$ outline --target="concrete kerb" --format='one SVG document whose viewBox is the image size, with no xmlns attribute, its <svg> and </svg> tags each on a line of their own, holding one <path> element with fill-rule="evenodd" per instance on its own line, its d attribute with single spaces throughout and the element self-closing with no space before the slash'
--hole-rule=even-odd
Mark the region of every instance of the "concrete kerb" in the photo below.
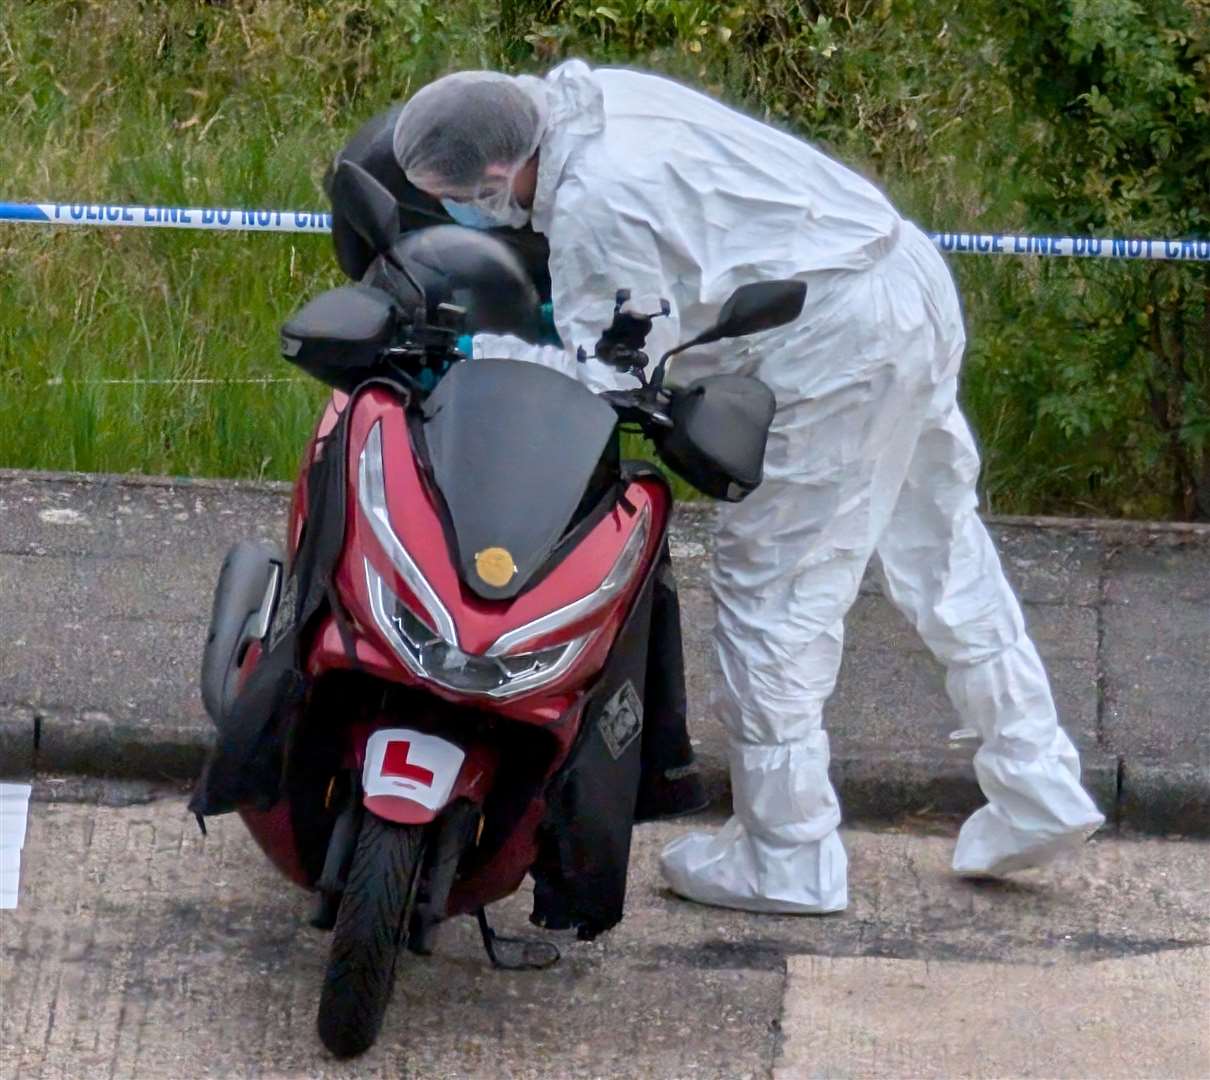
<svg viewBox="0 0 1210 1080">
<path fill-rule="evenodd" d="M 51 702 L 0 704 L 0 775 L 81 775 L 141 779 L 192 778 L 199 773 L 211 735 L 201 727 L 111 716 L 99 711 L 68 708 Z M 982 802 L 970 765 L 967 752 L 939 754 L 915 751 L 838 753 L 832 770 L 849 820 L 883 820 L 930 814 L 955 815 L 968 813 Z M 1142 831 L 1190 836 L 1210 836 L 1210 763 L 1135 759 L 1090 746 L 1083 751 L 1084 779 L 1100 805 L 1111 810 L 1114 823 Z M 1042 531 L 1048 535 L 1096 535 L 1107 550 L 1120 543 L 1132 546 L 1210 544 L 1210 526 L 1198 524 L 1003 517 L 989 517 L 992 527 Z M 217 493 L 238 492 L 282 498 L 292 489 L 288 483 L 0 470 L 0 481 L 50 485 L 79 485 Z M 682 544 L 697 552 L 708 530 L 712 506 L 682 506 Z M 719 805 L 729 801 L 728 779 L 721 754 L 703 754 L 703 768 L 708 789 Z"/>
<path fill-rule="evenodd" d="M 1123 760 L 1120 767 L 1117 808 L 1120 822 L 1149 832 L 1172 837 L 1210 837 L 1210 766 L 1190 763 L 1131 762 Z"/>
<path fill-rule="evenodd" d="M 112 473 L 85 473 L 51 470 L 26 470 L 0 467 L 0 481 L 28 481 L 32 483 L 51 483 L 194 489 L 214 491 L 241 491 L 266 494 L 289 494 L 294 486 L 288 481 L 160 476 L 156 475 Z M 1210 523 L 1145 521 L 1099 518 L 1075 518 L 987 514 L 983 519 L 990 525 L 1108 534 L 1120 533 L 1124 539 L 1149 536 L 1210 540 Z M 714 511 L 714 504 L 683 502 L 678 505 L 678 513 L 706 520 Z"/>
<path fill-rule="evenodd" d="M 105 485 L 114 486 L 197 489 L 215 491 L 242 491 L 267 494 L 289 494 L 294 485 L 285 481 L 213 478 L 176 477 L 138 474 L 104 473 L 87 473 L 47 470 L 25 470 L 0 467 L 0 481 L 28 481 L 32 483 Z"/>
</svg>

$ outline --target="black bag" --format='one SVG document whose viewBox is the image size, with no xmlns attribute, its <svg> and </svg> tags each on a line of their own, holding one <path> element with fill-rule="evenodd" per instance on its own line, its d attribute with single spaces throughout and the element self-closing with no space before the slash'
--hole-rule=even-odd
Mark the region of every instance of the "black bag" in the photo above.
<svg viewBox="0 0 1210 1080">
<path fill-rule="evenodd" d="M 657 448 L 663 461 L 676 473 L 709 497 L 732 502 L 741 501 L 761 483 L 767 437 L 776 407 L 773 392 L 757 378 L 720 373 L 702 378 L 681 389 L 674 389 L 668 412 L 674 426 L 656 439 Z"/>
<path fill-rule="evenodd" d="M 280 796 L 283 771 L 291 736 L 303 711 L 310 685 L 302 669 L 301 643 L 322 614 L 331 611 L 350 651 L 346 618 L 337 601 L 331 583 L 332 573 L 344 543 L 348 420 L 352 410 L 350 402 L 330 434 L 321 442 L 321 451 L 307 473 L 308 522 L 288 574 L 266 638 L 266 652 L 240 692 L 216 721 L 217 737 L 188 806 L 199 817 L 227 813 L 245 805 L 267 810 Z"/>
<path fill-rule="evenodd" d="M 615 925 L 623 915 L 632 831 L 640 777 L 643 736 L 647 645 L 651 624 L 654 572 L 642 587 L 608 663 L 586 702 L 576 745 L 547 790 L 547 814 L 539 834 L 539 854 L 531 872 L 535 882 L 531 922 L 549 929 L 577 928 L 580 940 L 589 940 Z"/>
<path fill-rule="evenodd" d="M 538 857 L 531 871 L 535 884 L 531 922 L 549 929 L 577 928 L 580 939 L 588 940 L 616 924 L 623 916 L 631 838 L 637 810 L 645 809 L 647 818 L 700 809 L 705 801 L 686 726 L 686 700 L 678 601 L 667 539 L 640 588 L 608 662 L 588 694 L 577 742 L 546 790 L 547 811 L 539 832 Z M 642 475 L 660 476 L 655 467 L 643 461 L 623 465 L 623 485 Z"/>
</svg>

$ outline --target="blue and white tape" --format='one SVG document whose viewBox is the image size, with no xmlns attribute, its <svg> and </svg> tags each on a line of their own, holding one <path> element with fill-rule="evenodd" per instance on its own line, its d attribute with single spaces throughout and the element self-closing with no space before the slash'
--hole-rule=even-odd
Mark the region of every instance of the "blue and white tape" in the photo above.
<svg viewBox="0 0 1210 1080">
<path fill-rule="evenodd" d="M 170 228 L 227 231 L 325 233 L 331 230 L 331 214 L 320 211 L 266 210 L 90 204 L 48 204 L 0 203 L 0 221 L 30 222 L 57 225 Z M 1210 262 L 1210 239 L 1160 239 L 933 232 L 928 235 L 942 252 L 949 254 L 984 254 Z"/>
<path fill-rule="evenodd" d="M 0 203 L 0 220 L 60 225 L 200 229 L 204 230 L 305 233 L 328 233 L 331 228 L 331 213 L 302 211 L 88 204 L 46 204 Z"/>
<path fill-rule="evenodd" d="M 1107 238 L 1049 235 L 1021 235 L 933 232 L 928 235 L 943 253 L 959 253 L 1050 256 L 1090 258 L 1160 260 L 1196 262 L 1210 261 L 1210 239 L 1167 239 Z"/>
</svg>

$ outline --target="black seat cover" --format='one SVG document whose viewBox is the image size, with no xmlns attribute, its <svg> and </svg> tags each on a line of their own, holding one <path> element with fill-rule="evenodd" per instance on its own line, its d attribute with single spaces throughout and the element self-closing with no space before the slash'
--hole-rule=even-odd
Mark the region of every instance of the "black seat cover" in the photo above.
<svg viewBox="0 0 1210 1080">
<path fill-rule="evenodd" d="M 407 180 L 394 157 L 393 134 L 395 123 L 403 107 L 400 103 L 378 114 L 362 125 L 338 154 L 324 177 L 324 189 L 331 199 L 331 177 L 335 163 L 346 159 L 362 166 L 391 192 L 399 202 L 401 227 L 405 232 L 435 224 L 451 224 L 452 220 L 437 200 L 418 189 Z M 549 247 L 545 237 L 527 227 L 520 230 L 504 228 L 490 231 L 514 249 L 528 270 L 543 301 L 550 300 L 551 286 L 548 267 Z M 343 272 L 353 280 L 361 280 L 375 254 L 352 229 L 338 207 L 334 205 L 332 229 L 337 260 Z"/>
</svg>

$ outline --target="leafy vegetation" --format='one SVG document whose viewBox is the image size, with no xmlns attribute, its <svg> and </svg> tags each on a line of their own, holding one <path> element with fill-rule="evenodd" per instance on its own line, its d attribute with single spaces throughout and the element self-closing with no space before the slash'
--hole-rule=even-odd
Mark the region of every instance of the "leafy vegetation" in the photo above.
<svg viewBox="0 0 1210 1080">
<path fill-rule="evenodd" d="M 1210 233 L 1210 8 L 1209 0 L 1022 0 L 1012 3 L 911 0 L 396 0 L 25 0 L 0 15 L 0 162 L 4 199 L 321 208 L 320 174 L 331 153 L 362 120 L 443 71 L 466 66 L 540 71 L 568 55 L 665 71 L 807 137 L 875 179 L 906 214 L 930 228 L 1205 237 Z M 276 355 L 277 326 L 301 301 L 338 278 L 323 237 L 0 227 L 0 465 L 287 478 L 323 393 L 305 381 L 104 383 L 98 380 L 290 379 Z M 964 398 L 984 448 L 986 505 L 999 510 L 1210 518 L 1210 266 L 953 256 L 970 323 Z"/>
<path fill-rule="evenodd" d="M 1013 160 L 1027 216 L 1068 232 L 1206 238 L 1210 233 L 1210 5 L 1203 0 L 1083 0 L 1068 7 L 1034 0 L 1011 6 L 1000 29 L 1016 111 L 1014 129 L 1023 135 Z M 1057 388 L 1041 400 L 1039 413 L 1071 441 L 1109 437 L 1117 457 L 1106 457 L 1089 476 L 1100 481 L 1116 479 L 1119 460 L 1155 488 L 1157 513 L 1165 500 L 1173 516 L 1210 519 L 1210 264 L 1195 269 L 1160 263 L 1123 268 L 1081 264 L 1067 270 L 1066 288 L 1049 290 L 1047 314 L 1067 345 Z"/>
</svg>

